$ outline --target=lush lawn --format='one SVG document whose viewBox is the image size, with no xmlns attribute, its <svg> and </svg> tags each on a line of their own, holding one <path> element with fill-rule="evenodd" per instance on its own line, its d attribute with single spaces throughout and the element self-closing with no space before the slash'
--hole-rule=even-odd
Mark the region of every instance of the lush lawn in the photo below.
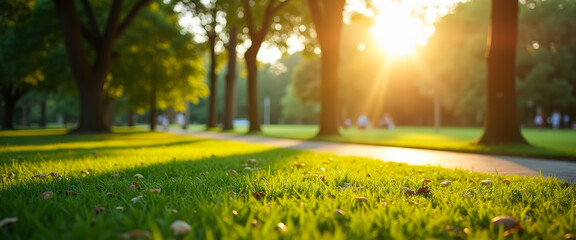
<svg viewBox="0 0 576 240">
<path fill-rule="evenodd" d="M 518 218 L 522 231 L 510 233 L 513 239 L 563 239 L 565 234 L 576 233 L 576 185 L 566 186 L 559 180 L 492 175 L 430 167 L 418 167 L 354 157 L 344 157 L 230 142 L 223 142 L 159 133 L 124 131 L 111 135 L 65 136 L 62 130 L 35 130 L 27 131 L 0 132 L 0 162 L 2 178 L 0 185 L 0 220 L 16 217 L 18 222 L 0 227 L 0 239 L 116 239 L 133 230 L 143 230 L 157 238 L 218 239 L 448 239 L 460 237 L 470 239 L 497 239 L 506 234 L 493 228 L 490 220 L 496 216 L 509 215 Z M 175 237 L 169 226 L 176 220 L 182 220 L 191 226 L 191 231 L 182 237 Z M 419 190 L 424 179 L 432 180 L 427 185 L 433 192 L 410 195 L 402 187 Z M 40 197 L 44 192 L 52 192 L 53 196 L 47 200 Z M 481 181 L 489 178 L 494 184 L 482 186 Z M 441 187 L 441 181 L 452 181 L 451 186 Z M 245 170 L 243 165 L 250 159 L 248 166 L 253 170 Z M 50 172 L 58 172 L 61 177 L 51 177 Z M 33 177 L 37 174 L 46 174 L 44 178 Z"/>
<path fill-rule="evenodd" d="M 263 127 L 262 135 L 273 137 L 314 140 L 342 142 L 392 146 L 418 148 L 473 152 L 540 157 L 572 160 L 576 160 L 576 131 L 565 129 L 558 130 L 548 129 L 523 129 L 522 134 L 531 146 L 520 145 L 514 146 L 491 147 L 479 146 L 471 143 L 482 134 L 482 128 L 446 127 L 441 128 L 438 134 L 433 127 L 398 127 L 391 131 L 386 129 L 361 130 L 354 128 L 340 130 L 342 136 L 336 137 L 330 137 L 316 138 L 317 126 L 307 125 L 270 125 Z M 247 131 L 247 127 L 237 127 L 234 132 L 243 133 Z M 203 130 L 204 126 L 196 125 L 191 128 L 197 130 Z"/>
</svg>

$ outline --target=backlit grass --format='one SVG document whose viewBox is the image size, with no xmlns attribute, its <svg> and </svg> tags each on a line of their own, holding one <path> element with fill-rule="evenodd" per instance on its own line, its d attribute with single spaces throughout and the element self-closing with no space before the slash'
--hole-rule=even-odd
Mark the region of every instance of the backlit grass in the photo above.
<svg viewBox="0 0 576 240">
<path fill-rule="evenodd" d="M 522 145 L 512 146 L 494 146 L 490 147 L 475 145 L 472 143 L 482 135 L 482 128 L 464 127 L 442 127 L 438 133 L 433 127 L 397 127 L 393 130 L 381 129 L 360 130 L 354 127 L 346 129 L 340 129 L 341 136 L 316 138 L 318 127 L 314 125 L 267 125 L 262 127 L 262 135 L 272 137 L 315 140 L 390 146 L 472 152 L 539 157 L 571 160 L 576 161 L 576 131 L 567 129 L 554 130 L 550 129 L 522 129 L 522 134 L 531 146 Z M 236 127 L 235 132 L 241 134 L 247 131 L 247 127 Z M 194 130 L 203 130 L 203 126 L 196 125 L 190 129 Z"/>
<path fill-rule="evenodd" d="M 17 216 L 18 222 L 0 227 L 0 239 L 118 239 L 125 233 L 137 229 L 147 231 L 156 238 L 211 239 L 451 239 L 455 238 L 480 239 L 501 239 L 506 233 L 494 229 L 490 220 L 496 216 L 509 215 L 519 219 L 522 231 L 511 233 L 511 239 L 562 239 L 566 233 L 576 233 L 576 187 L 552 178 L 527 178 L 476 173 L 432 167 L 419 167 L 355 157 L 346 157 L 232 142 L 223 142 L 159 133 L 135 132 L 127 130 L 111 135 L 91 135 L 69 136 L 58 130 L 0 132 L 0 162 L 2 178 L 0 189 L 0 220 Z M 182 237 L 175 237 L 169 227 L 176 220 L 182 220 L 191 225 L 192 231 Z M 427 185 L 433 193 L 408 196 L 402 187 L 418 190 L 424 178 L 432 180 Z M 47 191 L 55 193 L 51 199 L 38 198 Z M 441 181 L 453 181 L 449 187 L 440 187 Z M 52 178 L 49 172 L 58 172 L 62 177 Z M 479 184 L 486 179 L 493 181 L 492 185 Z M 161 193 L 152 193 L 150 189 L 161 189 Z M 356 197 L 365 197 L 367 202 L 360 202 Z M 280 222 L 285 224 L 285 230 L 277 227 Z M 136 178 L 134 174 L 142 174 L 144 178 Z M 250 159 L 256 159 L 255 163 L 246 163 Z M 45 173 L 45 178 L 33 177 Z M 101 206 L 106 210 L 96 211 Z"/>
</svg>

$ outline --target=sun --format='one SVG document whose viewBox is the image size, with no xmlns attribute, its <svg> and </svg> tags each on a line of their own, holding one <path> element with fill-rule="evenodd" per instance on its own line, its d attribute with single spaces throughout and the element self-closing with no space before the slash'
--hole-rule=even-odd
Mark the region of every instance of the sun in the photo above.
<svg viewBox="0 0 576 240">
<path fill-rule="evenodd" d="M 430 24 L 428 20 L 413 16 L 413 10 L 412 6 L 398 2 L 387 1 L 377 6 L 380 12 L 375 17 L 375 24 L 370 31 L 375 40 L 388 56 L 393 57 L 403 56 L 412 53 L 418 45 L 425 46 L 427 39 L 431 36 L 434 31 L 434 27 Z"/>
</svg>

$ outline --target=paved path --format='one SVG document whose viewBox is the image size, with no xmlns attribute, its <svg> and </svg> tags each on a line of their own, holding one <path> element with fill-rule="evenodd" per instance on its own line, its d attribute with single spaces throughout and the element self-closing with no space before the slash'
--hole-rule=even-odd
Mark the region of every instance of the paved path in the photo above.
<svg viewBox="0 0 576 240">
<path fill-rule="evenodd" d="M 416 165 L 422 165 L 439 166 L 447 168 L 456 168 L 479 172 L 496 173 L 503 175 L 539 176 L 541 171 L 543 176 L 555 176 L 561 179 L 571 182 L 576 182 L 576 163 L 566 161 L 517 157 L 489 155 L 417 149 L 353 144 L 285 139 L 246 135 L 240 135 L 227 133 L 211 132 L 185 131 L 175 131 L 175 133 L 195 136 L 204 138 L 235 141 L 260 144 L 294 149 L 333 153 L 338 155 L 347 156 L 359 156 L 372 158 L 386 161 L 401 162 Z"/>
</svg>

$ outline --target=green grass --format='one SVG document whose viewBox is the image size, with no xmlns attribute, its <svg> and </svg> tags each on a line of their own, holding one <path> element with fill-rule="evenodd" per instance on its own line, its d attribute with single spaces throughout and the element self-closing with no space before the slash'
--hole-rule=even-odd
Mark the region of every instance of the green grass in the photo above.
<svg viewBox="0 0 576 240">
<path fill-rule="evenodd" d="M 33 130 L 25 131 L 0 132 L 0 162 L 2 178 L 0 185 L 0 218 L 17 217 L 18 223 L 0 227 L 0 239 L 118 239 L 124 233 L 137 229 L 148 231 L 157 239 L 429 239 L 503 239 L 504 232 L 494 229 L 490 221 L 495 216 L 510 215 L 520 220 L 522 231 L 511 234 L 510 239 L 562 239 L 566 233 L 576 233 L 576 185 L 564 186 L 563 182 L 552 178 L 503 176 L 385 162 L 357 157 L 345 157 L 242 143 L 210 140 L 160 133 L 152 133 L 123 130 L 111 135 L 63 135 L 64 130 Z M 183 220 L 192 226 L 192 231 L 182 237 L 174 237 L 169 225 L 176 220 Z M 431 179 L 432 194 L 406 195 L 402 187 L 417 189 L 422 186 L 422 179 Z M 48 191 L 55 193 L 51 199 L 41 199 L 38 195 Z M 248 166 L 261 170 L 243 170 L 248 159 L 257 159 Z M 280 221 L 287 226 L 285 232 L 275 229 Z M 486 178 L 492 180 L 494 184 L 486 186 L 479 183 Z M 265 192 L 265 197 L 256 200 L 252 193 Z M 53 171 L 59 172 L 62 178 L 53 178 L 47 174 Z M 440 187 L 440 183 L 447 180 L 453 181 L 450 187 Z M 100 205 L 106 209 L 97 215 L 93 210 Z M 65 190 L 73 190 L 77 196 L 66 195 Z M 449 226 L 458 229 L 457 233 L 445 230 Z M 358 202 L 357 197 L 366 197 L 366 203 Z M 46 178 L 34 178 L 38 173 L 46 174 Z M 142 200 L 132 203 L 132 199 L 142 195 Z M 151 193 L 149 189 L 161 189 L 161 193 Z M 141 188 L 130 189 L 135 181 Z M 133 176 L 138 173 L 143 175 L 142 180 Z M 502 182 L 506 179 L 512 181 L 508 186 Z M 340 208 L 344 215 L 334 214 Z M 81 174 L 86 169 L 90 175 Z M 251 226 L 254 219 L 258 226 Z M 231 168 L 239 173 L 230 173 Z M 351 185 L 344 189 L 345 182 Z"/>
<path fill-rule="evenodd" d="M 391 131 L 386 129 L 360 130 L 356 128 L 340 129 L 341 136 L 335 137 L 315 137 L 318 129 L 316 125 L 269 125 L 263 126 L 261 135 L 272 137 L 311 140 L 366 144 L 388 146 L 431 149 L 496 154 L 550 158 L 576 161 L 576 131 L 565 129 L 556 130 L 550 129 L 522 129 L 522 134 L 531 145 L 495 146 L 482 146 L 471 143 L 482 135 L 482 128 L 462 127 L 443 127 L 437 134 L 433 127 L 398 127 Z M 246 133 L 247 127 L 239 127 L 235 129 L 236 133 Z M 194 125 L 192 130 L 203 130 L 204 126 Z"/>
</svg>

